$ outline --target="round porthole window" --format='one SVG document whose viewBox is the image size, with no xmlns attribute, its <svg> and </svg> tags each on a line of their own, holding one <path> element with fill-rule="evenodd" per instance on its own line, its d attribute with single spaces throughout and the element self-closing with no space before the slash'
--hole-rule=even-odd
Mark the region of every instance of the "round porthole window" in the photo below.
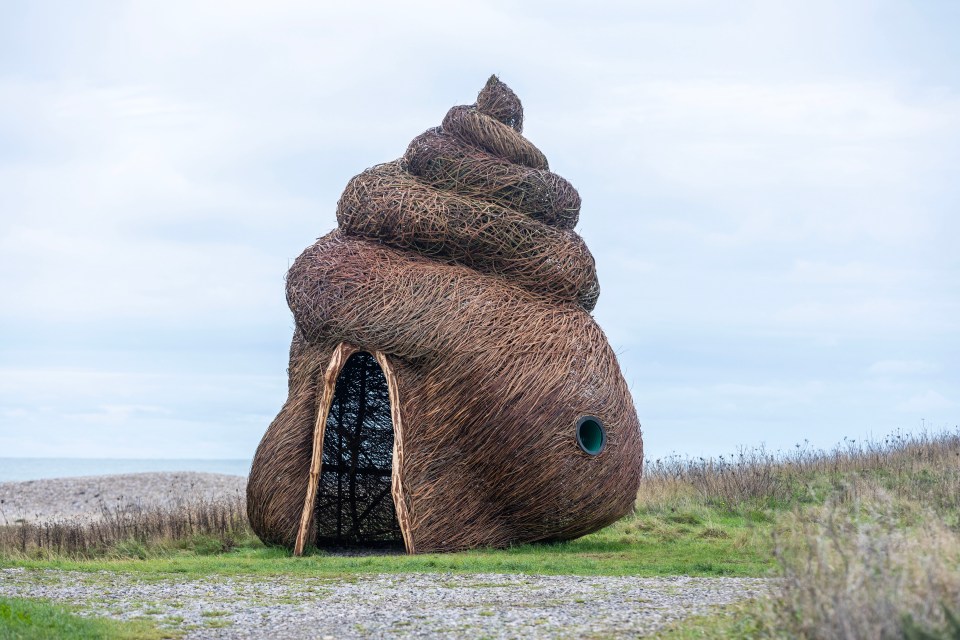
<svg viewBox="0 0 960 640">
<path fill-rule="evenodd" d="M 602 422 L 599 418 L 592 416 L 583 416 L 578 421 L 576 425 L 576 433 L 577 443 L 583 451 L 591 455 L 597 455 L 602 451 L 606 443 L 606 433 Z"/>
</svg>

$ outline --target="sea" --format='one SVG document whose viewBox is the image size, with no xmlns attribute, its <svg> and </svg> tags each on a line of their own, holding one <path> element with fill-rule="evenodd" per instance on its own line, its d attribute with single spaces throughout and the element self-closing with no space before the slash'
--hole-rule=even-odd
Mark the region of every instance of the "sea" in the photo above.
<svg viewBox="0 0 960 640">
<path fill-rule="evenodd" d="M 251 465 L 251 459 L 185 459 L 55 458 L 0 457 L 0 482 L 36 480 L 36 479 L 165 471 L 190 471 L 247 476 Z"/>
</svg>

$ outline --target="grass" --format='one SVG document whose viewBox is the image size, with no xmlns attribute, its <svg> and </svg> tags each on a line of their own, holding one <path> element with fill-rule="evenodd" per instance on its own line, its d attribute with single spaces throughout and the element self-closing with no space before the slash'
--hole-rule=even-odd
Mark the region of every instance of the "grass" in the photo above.
<svg viewBox="0 0 960 640">
<path fill-rule="evenodd" d="M 0 597 L 0 640 L 46 640 L 53 638 L 64 640 L 111 640 L 115 639 L 144 640 L 156 640 L 180 637 L 180 633 L 173 630 L 163 630 L 146 620 L 122 621 L 96 617 L 81 617 L 66 607 L 40 600 Z"/>
<path fill-rule="evenodd" d="M 835 494 L 822 506 L 790 515 L 777 533 L 775 548 L 781 579 L 778 596 L 771 604 L 771 615 L 795 637 L 892 638 L 960 638 L 960 624 L 956 624 L 956 613 L 960 613 L 960 530 L 946 523 L 954 519 L 952 509 L 944 519 L 926 504 L 895 497 L 874 482 L 851 477 L 846 491 Z"/>
<path fill-rule="evenodd" d="M 240 541 L 254 537 L 246 519 L 246 508 L 241 498 L 219 502 L 199 501 L 181 504 L 174 508 L 145 508 L 138 506 L 110 509 L 102 507 L 101 518 L 88 522 L 57 520 L 34 523 L 20 519 L 10 526 L 0 506 L 0 515 L 5 523 L 0 529 L 0 557 L 69 557 L 73 558 L 132 557 L 144 559 L 158 552 L 176 548 L 187 549 L 201 556 L 229 551 Z"/>
<path fill-rule="evenodd" d="M 960 640 L 960 431 L 914 435 L 895 434 L 879 442 L 856 443 L 850 440 L 831 452 L 798 450 L 781 458 L 756 451 L 723 460 L 664 461 L 649 490 L 665 505 L 691 500 L 726 509 L 763 509 L 773 514 L 773 552 L 778 580 L 771 598 L 684 622 L 663 634 L 665 638 L 735 637 L 742 638 L 905 638 L 909 640 Z"/>
<path fill-rule="evenodd" d="M 693 640 L 725 638 L 743 639 L 769 637 L 769 630 L 765 628 L 764 608 L 753 601 L 716 609 L 710 614 L 688 618 L 663 630 L 656 635 L 658 640 Z"/>
<path fill-rule="evenodd" d="M 829 452 L 800 445 L 785 455 L 758 449 L 713 459 L 671 457 L 647 462 L 634 513 L 608 528 L 575 541 L 448 554 L 343 556 L 314 551 L 304 558 L 292 558 L 287 550 L 265 547 L 253 536 L 243 516 L 242 505 L 191 505 L 176 512 L 115 514 L 93 528 L 79 530 L 60 523 L 0 527 L 0 566 L 48 569 L 133 572 L 143 579 L 166 579 L 173 575 L 197 578 L 219 575 L 300 575 L 344 580 L 358 574 L 409 572 L 504 573 L 604 575 L 778 576 L 777 588 L 769 599 L 726 609 L 673 626 L 663 637 L 680 639 L 705 637 L 957 639 L 960 629 L 951 627 L 960 609 L 960 431 L 937 434 L 894 434 L 874 443 L 848 440 Z"/>
<path fill-rule="evenodd" d="M 457 553 L 408 556 L 403 554 L 335 555 L 312 549 L 306 557 L 294 558 L 284 549 L 265 547 L 249 530 L 241 503 L 189 504 L 172 511 L 154 509 L 107 513 L 102 521 L 84 525 L 59 522 L 32 524 L 23 522 L 0 528 L 0 567 L 51 568 L 85 571 L 121 571 L 158 576 L 174 573 L 196 578 L 213 574 L 300 574 L 335 576 L 355 574 L 413 572 L 502 573 L 657 576 L 682 574 L 704 576 L 761 574 L 773 568 L 771 539 L 772 517 L 749 512 L 716 509 L 701 501 L 668 502 L 646 501 L 641 496 L 635 513 L 614 525 L 592 535 L 564 543 L 520 545 L 502 550 L 486 549 Z"/>
<path fill-rule="evenodd" d="M 315 551 L 302 558 L 293 558 L 286 550 L 264 546 L 252 538 L 245 538 L 223 553 L 197 553 L 190 540 L 167 545 L 137 546 L 126 545 L 101 557 L 87 558 L 40 554 L 34 557 L 10 556 L 0 559 L 0 566 L 87 571 L 120 571 L 157 576 L 177 574 L 193 578 L 214 574 L 339 576 L 351 574 L 418 572 L 564 574 L 589 575 L 637 575 L 650 576 L 683 574 L 704 576 L 761 574 L 773 568 L 770 523 L 758 524 L 743 516 L 725 515 L 703 519 L 694 512 L 643 511 L 595 534 L 566 543 L 522 545 L 502 550 L 478 550 L 451 554 L 342 556 Z"/>
</svg>

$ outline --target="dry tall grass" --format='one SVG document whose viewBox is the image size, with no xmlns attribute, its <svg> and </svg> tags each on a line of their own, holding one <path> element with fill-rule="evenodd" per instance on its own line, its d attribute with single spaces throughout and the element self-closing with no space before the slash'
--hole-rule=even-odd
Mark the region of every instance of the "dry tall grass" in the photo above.
<svg viewBox="0 0 960 640">
<path fill-rule="evenodd" d="M 951 432 L 911 434 L 899 432 L 877 441 L 844 440 L 843 444 L 830 451 L 800 445 L 786 453 L 772 453 L 762 448 L 742 450 L 737 454 L 715 458 L 689 458 L 676 456 L 646 461 L 639 499 L 641 505 L 654 505 L 679 499 L 694 499 L 710 506 L 738 511 L 747 508 L 783 508 L 806 504 L 823 504 L 827 497 L 840 490 L 852 474 L 873 480 L 895 498 L 919 501 L 939 512 L 960 510 L 960 430 Z"/>
<path fill-rule="evenodd" d="M 873 483 L 853 478 L 850 482 L 850 493 L 819 507 L 794 514 L 783 523 L 775 549 L 781 572 L 778 593 L 771 603 L 774 625 L 783 636 L 800 638 L 889 639 L 909 637 L 957 637 L 949 632 L 948 617 L 960 607 L 960 535 L 933 512 L 916 503 L 897 500 Z"/>
<path fill-rule="evenodd" d="M 228 551 L 240 541 L 252 536 L 247 519 L 244 501 L 238 497 L 218 502 L 196 501 L 169 508 L 127 507 L 123 509 L 109 509 L 104 507 L 100 518 L 95 520 L 58 520 L 36 523 L 21 521 L 16 524 L 0 526 L 0 558 L 18 558 L 61 556 L 76 558 L 92 558 L 108 556 L 141 557 L 178 547 L 186 547 L 201 553 Z"/>
<path fill-rule="evenodd" d="M 896 433 L 879 441 L 848 441 L 828 452 L 799 445 L 789 453 L 773 454 L 763 449 L 745 450 L 736 455 L 714 459 L 674 457 L 647 462 L 637 504 L 640 511 L 699 507 L 743 516 L 760 512 L 773 522 L 775 553 L 779 579 L 769 602 L 759 608 L 756 635 L 760 637 L 823 639 L 905 638 L 909 640 L 960 639 L 960 467 L 960 431 L 914 434 Z"/>
</svg>

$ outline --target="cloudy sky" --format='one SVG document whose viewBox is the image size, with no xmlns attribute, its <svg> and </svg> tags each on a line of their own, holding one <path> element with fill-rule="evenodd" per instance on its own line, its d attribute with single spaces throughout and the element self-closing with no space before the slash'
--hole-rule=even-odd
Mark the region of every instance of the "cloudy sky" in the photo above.
<svg viewBox="0 0 960 640">
<path fill-rule="evenodd" d="M 293 257 L 335 225 L 335 203 L 349 178 L 368 166 L 400 156 L 411 138 L 439 122 L 450 105 L 470 103 L 490 73 L 498 73 L 524 100 L 527 136 L 547 154 L 553 169 L 577 186 L 584 200 L 579 229 L 596 257 L 603 292 L 595 314 L 618 353 L 644 428 L 648 455 L 726 453 L 744 444 L 786 448 L 808 439 L 815 447 L 897 429 L 952 428 L 960 421 L 960 44 L 960 5 L 955 2 L 813 1 L 500 2 L 191 2 L 4 2 L 0 31 L 0 456 L 188 457 L 248 458 L 285 397 L 285 363 L 293 323 L 284 301 L 283 277 Z"/>
</svg>

